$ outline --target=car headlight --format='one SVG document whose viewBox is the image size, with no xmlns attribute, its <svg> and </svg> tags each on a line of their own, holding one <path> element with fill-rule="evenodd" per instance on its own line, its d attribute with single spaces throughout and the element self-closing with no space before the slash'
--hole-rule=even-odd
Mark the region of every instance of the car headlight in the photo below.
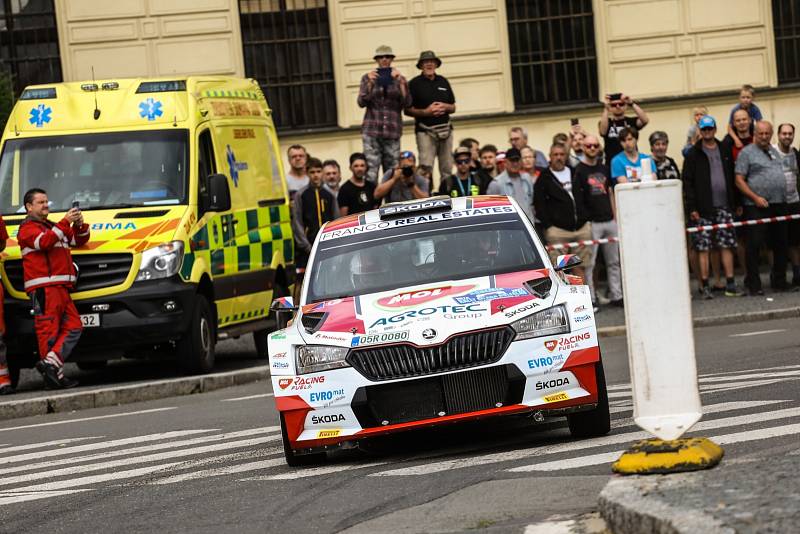
<svg viewBox="0 0 800 534">
<path fill-rule="evenodd" d="M 569 320 L 565 305 L 561 305 L 552 307 L 526 317 L 514 322 L 511 326 L 517 332 L 516 339 L 518 340 L 566 333 L 570 331 Z"/>
<path fill-rule="evenodd" d="M 183 255 L 184 245 L 183 241 L 171 241 L 143 251 L 142 258 L 138 273 L 135 280 L 136 282 L 166 278 L 176 274 L 180 268 Z"/>
<path fill-rule="evenodd" d="M 347 356 L 349 349 L 344 347 L 339 347 L 319 345 L 311 345 L 309 346 L 301 346 L 296 349 L 297 365 L 298 374 L 317 372 L 330 369 L 333 369 L 350 366 L 345 360 Z"/>
</svg>

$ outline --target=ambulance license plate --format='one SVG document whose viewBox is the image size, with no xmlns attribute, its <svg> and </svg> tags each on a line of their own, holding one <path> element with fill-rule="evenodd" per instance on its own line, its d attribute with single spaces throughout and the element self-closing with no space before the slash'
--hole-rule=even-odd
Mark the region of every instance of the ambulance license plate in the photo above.
<svg viewBox="0 0 800 534">
<path fill-rule="evenodd" d="M 82 324 L 83 328 L 91 328 L 100 326 L 100 316 L 99 312 L 94 314 L 81 314 L 80 317 Z"/>
</svg>

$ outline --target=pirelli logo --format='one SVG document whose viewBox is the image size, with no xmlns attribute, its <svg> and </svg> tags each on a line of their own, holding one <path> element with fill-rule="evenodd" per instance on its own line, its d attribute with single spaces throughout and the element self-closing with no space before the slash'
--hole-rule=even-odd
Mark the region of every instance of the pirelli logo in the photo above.
<svg viewBox="0 0 800 534">
<path fill-rule="evenodd" d="M 322 430 L 318 431 L 317 436 L 318 439 L 338 437 L 342 431 L 338 429 L 331 429 L 329 430 Z"/>
<path fill-rule="evenodd" d="M 569 400 L 569 395 L 565 392 L 559 392 L 559 393 L 543 396 L 545 402 L 550 403 L 564 401 Z"/>
</svg>

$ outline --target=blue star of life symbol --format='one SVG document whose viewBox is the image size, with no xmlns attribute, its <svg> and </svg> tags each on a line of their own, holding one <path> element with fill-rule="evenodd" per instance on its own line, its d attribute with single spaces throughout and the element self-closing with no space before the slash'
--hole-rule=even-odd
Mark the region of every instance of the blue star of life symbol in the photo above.
<svg viewBox="0 0 800 534">
<path fill-rule="evenodd" d="M 238 187 L 239 171 L 237 167 L 237 163 L 235 157 L 235 155 L 230 145 L 227 145 L 226 150 L 227 161 L 229 165 L 231 178 L 234 183 L 235 187 Z"/>
<path fill-rule="evenodd" d="M 148 98 L 139 104 L 140 114 L 140 118 L 147 118 L 148 121 L 152 121 L 159 117 L 163 115 L 162 107 L 162 103 L 160 101 L 156 101 L 152 98 Z"/>
<path fill-rule="evenodd" d="M 43 104 L 39 104 L 36 108 L 31 109 L 29 123 L 40 129 L 45 123 L 49 123 L 51 121 L 51 117 L 52 109 L 48 107 Z"/>
</svg>

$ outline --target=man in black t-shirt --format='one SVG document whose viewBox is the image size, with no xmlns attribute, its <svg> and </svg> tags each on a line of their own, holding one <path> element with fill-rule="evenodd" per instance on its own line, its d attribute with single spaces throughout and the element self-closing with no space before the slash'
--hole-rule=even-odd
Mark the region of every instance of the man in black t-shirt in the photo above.
<svg viewBox="0 0 800 534">
<path fill-rule="evenodd" d="M 350 168 L 352 175 L 350 179 L 340 187 L 337 197 L 341 216 L 345 215 L 364 212 L 375 208 L 377 204 L 374 198 L 375 184 L 366 180 L 367 166 L 366 156 L 362 153 L 353 153 L 350 157 Z"/>
<path fill-rule="evenodd" d="M 440 195 L 446 195 L 454 198 L 461 196 L 473 196 L 486 194 L 486 189 L 488 185 L 481 176 L 476 172 L 472 171 L 470 167 L 471 161 L 470 149 L 463 147 L 459 147 L 454 154 L 454 158 L 456 165 L 456 174 L 449 176 L 441 181 L 439 192 Z"/>
<path fill-rule="evenodd" d="M 604 108 L 599 123 L 599 132 L 605 143 L 605 163 L 610 165 L 613 157 L 623 150 L 618 137 L 620 131 L 624 128 L 635 128 L 640 131 L 648 124 L 649 118 L 642 108 L 630 96 L 620 93 L 606 95 Z M 628 117 L 624 116 L 629 105 L 636 112 L 636 117 Z"/>
<path fill-rule="evenodd" d="M 577 179 L 584 184 L 585 198 L 589 219 L 592 224 L 592 240 L 618 237 L 617 224 L 615 220 L 613 194 L 608 166 L 599 163 L 600 147 L 599 139 L 593 135 L 587 135 L 583 140 L 584 160 L 577 165 L 575 172 Z M 613 305 L 622 305 L 621 275 L 618 244 L 613 242 L 601 245 L 606 266 L 609 289 L 609 299 Z M 589 284 L 593 303 L 597 302 L 595 286 L 593 280 L 593 272 L 598 252 L 598 245 L 593 245 L 590 262 L 586 269 L 586 279 Z"/>
<path fill-rule="evenodd" d="M 449 116 L 456 111 L 454 94 L 448 80 L 434 71 L 441 66 L 442 62 L 433 51 L 423 51 L 416 66 L 423 72 L 408 82 L 412 105 L 404 111 L 407 115 L 415 118 L 415 129 L 420 165 L 433 167 L 434 159 L 438 158 L 440 177 L 445 177 L 451 174 L 453 165 L 452 156 L 453 145 L 452 128 Z"/>
</svg>

